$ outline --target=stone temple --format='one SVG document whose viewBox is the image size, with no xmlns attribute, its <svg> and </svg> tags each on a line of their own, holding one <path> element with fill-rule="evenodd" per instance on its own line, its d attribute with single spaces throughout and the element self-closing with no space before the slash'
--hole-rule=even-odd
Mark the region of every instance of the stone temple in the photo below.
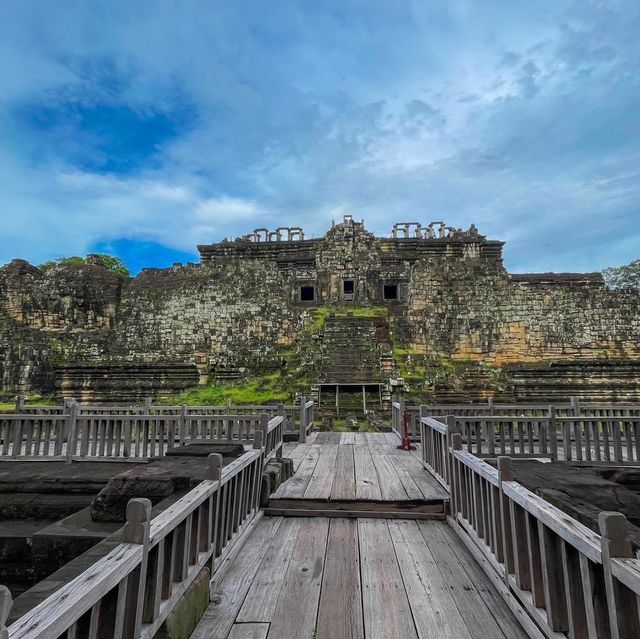
<svg viewBox="0 0 640 639">
<path fill-rule="evenodd" d="M 441 224 L 395 223 L 388 237 L 377 237 L 349 215 L 320 238 L 307 238 L 301 228 L 258 229 L 235 240 L 199 245 L 200 263 L 145 270 L 132 279 L 106 269 L 97 258 L 82 264 L 62 264 L 45 271 L 18 258 L 0 269 L 0 375 L 4 395 L 33 392 L 101 401 L 135 400 L 148 395 L 163 396 L 197 385 L 281 372 L 296 390 L 334 401 L 338 394 L 360 393 L 371 401 L 388 401 L 391 380 L 404 382 L 407 392 L 447 401 L 468 401 L 495 397 L 509 402 L 577 395 L 592 400 L 640 400 L 640 292 L 633 290 L 610 291 L 599 273 L 563 273 L 509 274 L 502 260 L 503 242 L 485 238 L 473 225 L 466 231 Z"/>
</svg>

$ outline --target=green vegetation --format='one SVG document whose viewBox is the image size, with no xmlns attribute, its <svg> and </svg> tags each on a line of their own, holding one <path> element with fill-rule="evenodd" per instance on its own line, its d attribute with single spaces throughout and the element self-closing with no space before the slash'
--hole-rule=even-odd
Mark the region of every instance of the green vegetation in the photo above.
<svg viewBox="0 0 640 639">
<path fill-rule="evenodd" d="M 397 363 L 398 375 L 405 379 L 405 395 L 409 400 L 419 402 L 436 400 L 441 391 L 458 391 L 462 392 L 468 379 L 473 379 L 483 387 L 494 392 L 502 392 L 508 387 L 509 378 L 502 368 L 491 366 L 472 360 L 452 360 L 431 355 L 420 354 L 407 348 L 394 347 L 394 357 Z"/>
<path fill-rule="evenodd" d="M 57 403 L 53 398 L 45 398 L 39 395 L 33 395 L 26 398 L 26 406 L 51 406 Z M 16 408 L 16 400 L 10 396 L 5 395 L 0 402 L 0 413 L 14 413 Z"/>
<path fill-rule="evenodd" d="M 229 399 L 233 404 L 244 405 L 259 405 L 268 403 L 292 401 L 291 393 L 285 390 L 281 374 L 277 372 L 233 383 L 225 383 L 204 387 L 199 387 L 185 392 L 170 400 L 170 404 L 213 405 L 220 405 L 226 403 Z"/>
<path fill-rule="evenodd" d="M 98 262 L 107 269 L 124 276 L 130 276 L 129 271 L 120 258 L 106 254 L 91 254 L 91 256 L 83 257 L 77 256 L 63 257 L 41 264 L 39 268 L 46 271 L 60 265 L 74 265 L 72 264 L 82 265 L 88 263 L 87 258 L 91 258 L 92 263 Z"/>
<path fill-rule="evenodd" d="M 640 289 L 640 260 L 636 260 L 624 266 L 606 268 L 601 272 L 608 287 L 613 289 L 630 288 Z"/>
<path fill-rule="evenodd" d="M 312 322 L 308 329 L 313 333 L 319 332 L 325 324 L 329 315 L 334 315 L 338 317 L 345 317 L 349 316 L 358 317 L 367 317 L 388 316 L 388 308 L 375 306 L 335 306 L 333 307 L 320 307 L 311 309 Z"/>
</svg>

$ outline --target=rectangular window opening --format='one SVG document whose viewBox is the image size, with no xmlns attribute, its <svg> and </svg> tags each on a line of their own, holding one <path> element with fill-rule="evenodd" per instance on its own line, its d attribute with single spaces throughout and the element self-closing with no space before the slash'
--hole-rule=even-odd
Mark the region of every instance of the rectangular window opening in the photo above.
<svg viewBox="0 0 640 639">
<path fill-rule="evenodd" d="M 315 301 L 315 286 L 300 286 L 300 301 Z"/>
<path fill-rule="evenodd" d="M 383 287 L 383 298 L 386 300 L 398 300 L 398 284 L 385 284 Z"/>
<path fill-rule="evenodd" d="M 343 291 L 345 295 L 353 295 L 354 291 L 354 281 L 352 280 L 344 280 L 343 283 Z"/>
</svg>

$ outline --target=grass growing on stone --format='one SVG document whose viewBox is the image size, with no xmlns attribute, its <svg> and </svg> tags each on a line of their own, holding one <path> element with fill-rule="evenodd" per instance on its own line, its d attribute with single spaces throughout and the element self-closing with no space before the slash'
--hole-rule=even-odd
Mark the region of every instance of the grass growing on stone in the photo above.
<svg viewBox="0 0 640 639">
<path fill-rule="evenodd" d="M 206 387 L 198 387 L 181 394 L 171 400 L 171 404 L 204 405 L 224 405 L 228 400 L 237 405 L 259 405 L 271 403 L 286 402 L 291 400 L 290 393 L 283 389 L 280 373 L 273 373 L 263 376 L 249 379 L 239 382 L 218 384 Z"/>
<path fill-rule="evenodd" d="M 349 316 L 362 318 L 369 317 L 385 316 L 388 315 L 388 309 L 385 307 L 371 306 L 350 306 L 319 307 L 311 309 L 311 313 L 313 320 L 310 326 L 311 333 L 316 333 L 322 329 L 325 324 L 328 317 L 332 314 L 338 317 L 345 317 Z"/>
</svg>

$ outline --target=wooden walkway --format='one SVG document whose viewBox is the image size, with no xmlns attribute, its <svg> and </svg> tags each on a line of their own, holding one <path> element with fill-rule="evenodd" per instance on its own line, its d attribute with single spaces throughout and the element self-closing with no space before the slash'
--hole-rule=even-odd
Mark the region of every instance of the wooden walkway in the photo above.
<svg viewBox="0 0 640 639">
<path fill-rule="evenodd" d="M 285 444 L 283 456 L 293 458 L 295 475 L 280 486 L 270 500 L 267 513 L 273 515 L 360 516 L 422 518 L 444 517 L 444 505 L 449 496 L 431 475 L 425 471 L 417 455 L 396 449 L 400 439 L 395 434 L 373 433 L 314 433 L 305 444 Z"/>
<path fill-rule="evenodd" d="M 264 517 L 219 581 L 212 584 L 213 599 L 191 638 L 196 639 L 522 639 L 527 637 L 501 597 L 453 531 L 443 521 L 326 518 Z"/>
</svg>

